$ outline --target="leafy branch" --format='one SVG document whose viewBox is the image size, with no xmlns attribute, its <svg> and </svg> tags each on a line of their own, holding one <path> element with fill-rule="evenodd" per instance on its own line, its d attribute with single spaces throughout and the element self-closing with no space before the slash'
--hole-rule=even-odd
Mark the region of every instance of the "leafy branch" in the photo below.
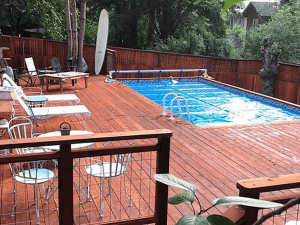
<svg viewBox="0 0 300 225">
<path fill-rule="evenodd" d="M 182 189 L 186 191 L 186 192 L 178 194 L 168 199 L 168 203 L 174 205 L 178 204 L 183 203 L 191 204 L 193 211 L 194 215 L 187 215 L 182 217 L 177 223 L 177 225 L 209 225 L 207 224 L 216 225 L 235 225 L 232 221 L 227 218 L 220 215 L 211 215 L 207 217 L 201 215 L 206 212 L 212 208 L 218 205 L 240 205 L 253 207 L 264 208 L 275 208 L 283 206 L 282 204 L 272 202 L 249 198 L 236 196 L 227 196 L 222 198 L 216 199 L 212 201 L 212 206 L 206 209 L 203 208 L 200 201 L 196 195 L 196 189 L 194 185 L 186 181 L 180 179 L 170 174 L 155 174 L 154 179 L 164 184 Z M 196 202 L 200 208 L 200 212 L 196 212 L 193 203 Z"/>
</svg>

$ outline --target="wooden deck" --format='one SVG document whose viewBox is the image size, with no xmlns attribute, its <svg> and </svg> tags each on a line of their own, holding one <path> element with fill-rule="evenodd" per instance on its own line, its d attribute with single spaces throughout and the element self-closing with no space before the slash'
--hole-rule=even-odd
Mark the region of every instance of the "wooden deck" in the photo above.
<svg viewBox="0 0 300 225">
<path fill-rule="evenodd" d="M 300 121 L 271 123 L 264 124 L 215 127 L 197 127 L 177 117 L 172 121 L 162 115 L 162 107 L 137 93 L 118 82 L 114 83 L 104 83 L 106 76 L 89 76 L 88 88 L 85 88 L 84 79 L 79 79 L 75 86 L 65 83 L 63 93 L 76 93 L 82 103 L 90 110 L 91 116 L 87 118 L 86 130 L 96 132 L 121 132 L 141 130 L 166 129 L 172 130 L 171 147 L 170 173 L 195 185 L 197 190 L 197 195 L 201 202 L 203 208 L 208 208 L 215 198 L 238 195 L 238 191 L 236 187 L 237 181 L 242 179 L 263 177 L 267 176 L 272 177 L 286 174 L 299 173 L 300 151 Z M 33 132 L 42 133 L 58 130 L 61 122 L 66 121 L 71 123 L 72 129 L 83 130 L 76 117 L 54 117 L 45 122 L 39 121 L 39 126 Z M 183 215 L 192 213 L 191 209 L 184 204 L 175 206 L 169 205 L 168 224 L 174 224 Z M 45 94 L 61 94 L 58 86 L 52 86 L 49 91 L 44 91 Z M 227 207 L 220 207 L 209 210 L 209 214 L 224 212 Z M 182 191 L 170 187 L 170 196 Z M 196 211 L 200 208 L 195 205 Z M 88 213 L 83 210 L 79 213 Z"/>
</svg>

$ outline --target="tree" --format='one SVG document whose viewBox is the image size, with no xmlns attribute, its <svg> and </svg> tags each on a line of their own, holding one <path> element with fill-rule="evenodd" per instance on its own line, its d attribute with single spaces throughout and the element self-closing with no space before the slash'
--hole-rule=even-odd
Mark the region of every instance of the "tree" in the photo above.
<svg viewBox="0 0 300 225">
<path fill-rule="evenodd" d="M 78 65 L 79 71 L 83 71 L 82 59 L 83 57 L 83 52 L 84 36 L 85 32 L 86 16 L 86 6 L 87 0 L 82 0 L 80 10 L 80 30 L 78 42 L 78 59 L 81 59 L 78 61 Z"/>
<path fill-rule="evenodd" d="M 19 36 L 27 36 L 23 29 L 40 28 L 45 28 L 46 32 L 43 36 L 45 38 L 49 38 L 53 40 L 62 40 L 65 36 L 65 24 L 63 18 L 64 11 L 63 0 L 1 0 L 1 15 L 0 26 L 4 34 Z"/>
<path fill-rule="evenodd" d="M 68 54 L 67 56 L 68 60 L 71 56 L 72 58 L 72 64 L 74 65 L 78 65 L 78 67 L 79 71 L 83 71 L 82 65 L 83 49 L 84 38 L 86 21 L 86 8 L 87 0 L 82 0 L 80 6 L 80 22 L 79 20 L 80 28 L 79 36 L 78 38 L 77 17 L 77 9 L 76 0 L 72 0 L 71 3 L 72 15 L 70 12 L 70 4 L 69 0 L 65 0 L 66 16 L 67 29 L 68 39 Z"/>
<path fill-rule="evenodd" d="M 289 4 L 283 6 L 279 9 L 277 13 L 273 14 L 271 18 L 267 23 L 259 25 L 259 27 L 249 30 L 246 35 L 244 54 L 243 57 L 250 59 L 260 59 L 261 54 L 261 43 L 263 43 L 264 38 L 268 38 L 270 46 L 276 45 L 281 49 L 280 58 L 281 62 L 296 64 L 300 64 L 300 59 L 299 44 L 300 34 L 299 30 L 300 22 L 300 0 L 291 0 Z"/>
<path fill-rule="evenodd" d="M 72 55 L 73 44 L 72 39 L 72 29 L 71 22 L 70 9 L 70 5 L 69 0 L 65 0 L 65 4 L 66 14 L 65 12 L 66 18 L 66 22 L 67 38 L 68 47 L 67 54 L 67 59 L 69 59 Z"/>
</svg>

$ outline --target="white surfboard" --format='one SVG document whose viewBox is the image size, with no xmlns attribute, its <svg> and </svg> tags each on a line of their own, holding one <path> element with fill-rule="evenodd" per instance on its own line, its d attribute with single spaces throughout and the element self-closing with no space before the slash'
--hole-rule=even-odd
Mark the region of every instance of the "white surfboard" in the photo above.
<svg viewBox="0 0 300 225">
<path fill-rule="evenodd" d="M 102 67 L 105 56 L 106 51 L 108 34 L 109 20 L 108 12 L 104 9 L 103 9 L 100 14 L 98 26 L 97 39 L 96 43 L 95 60 L 95 75 L 99 75 L 100 72 Z"/>
</svg>

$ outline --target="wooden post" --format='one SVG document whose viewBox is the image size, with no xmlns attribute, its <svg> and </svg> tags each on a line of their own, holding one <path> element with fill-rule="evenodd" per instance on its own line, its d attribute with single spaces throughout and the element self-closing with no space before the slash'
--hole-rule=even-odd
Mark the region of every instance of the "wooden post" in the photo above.
<svg viewBox="0 0 300 225">
<path fill-rule="evenodd" d="M 58 160 L 58 181 L 59 189 L 58 187 L 59 195 L 59 224 L 63 225 L 64 224 L 73 224 L 73 160 L 71 154 L 71 144 L 67 144 L 65 145 L 60 145 L 60 156 Z"/>
<path fill-rule="evenodd" d="M 253 207 L 249 207 L 245 206 L 244 208 L 245 210 L 244 214 L 246 217 L 246 218 L 242 224 L 243 225 L 250 225 L 254 224 L 257 221 L 258 217 L 258 208 Z M 244 197 L 246 197 L 255 199 L 259 199 L 260 198 L 260 194 L 259 193 L 251 194 L 247 194 L 242 192 L 244 191 L 240 191 L 239 196 Z"/>
<path fill-rule="evenodd" d="M 167 224 L 167 214 L 168 204 L 167 200 L 168 198 L 168 186 L 160 182 L 156 182 L 156 188 L 155 211 L 155 215 L 158 219 L 156 224 L 159 225 L 163 225 Z M 169 169 L 170 149 L 170 137 L 166 138 L 163 138 L 159 140 L 160 149 L 157 153 L 157 168 L 156 173 L 159 174 L 165 173 L 169 173 Z"/>
</svg>

